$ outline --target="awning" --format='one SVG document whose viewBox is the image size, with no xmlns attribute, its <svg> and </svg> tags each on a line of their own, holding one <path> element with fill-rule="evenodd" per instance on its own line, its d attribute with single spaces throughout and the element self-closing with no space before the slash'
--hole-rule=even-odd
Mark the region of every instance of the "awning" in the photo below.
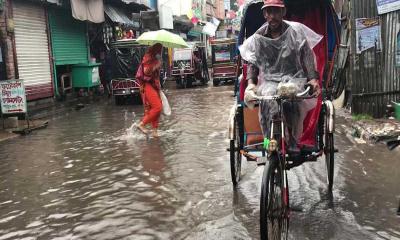
<svg viewBox="0 0 400 240">
<path fill-rule="evenodd" d="M 125 13 L 120 10 L 109 5 L 105 5 L 104 8 L 105 12 L 110 19 L 114 22 L 115 22 L 132 26 L 138 27 L 140 26 L 135 26 L 138 24 L 129 19 L 129 18 Z"/>
<path fill-rule="evenodd" d="M 89 1 L 83 0 L 71 0 L 70 3 L 71 3 L 72 15 L 75 19 L 82 21 L 89 21 L 95 23 L 100 23 L 104 22 L 105 18 L 104 13 L 104 5 L 103 0 L 93 0 Z"/>
</svg>

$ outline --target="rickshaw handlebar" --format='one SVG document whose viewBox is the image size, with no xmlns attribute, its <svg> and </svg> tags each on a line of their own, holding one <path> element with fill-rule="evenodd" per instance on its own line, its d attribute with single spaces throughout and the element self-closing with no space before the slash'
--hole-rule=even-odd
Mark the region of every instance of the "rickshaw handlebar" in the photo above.
<svg viewBox="0 0 400 240">
<path fill-rule="evenodd" d="M 310 85 L 306 85 L 306 87 L 305 91 L 298 93 L 294 98 L 292 97 L 288 97 L 279 95 L 265 96 L 257 96 L 257 100 L 259 101 L 268 100 L 272 100 L 287 99 L 298 100 L 314 98 L 314 96 L 311 96 L 311 95 L 313 91 L 313 87 Z"/>
</svg>

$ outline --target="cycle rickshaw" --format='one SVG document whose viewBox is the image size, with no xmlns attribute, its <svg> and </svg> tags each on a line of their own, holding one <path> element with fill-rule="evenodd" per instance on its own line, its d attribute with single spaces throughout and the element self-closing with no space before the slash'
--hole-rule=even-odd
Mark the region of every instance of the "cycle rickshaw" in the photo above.
<svg viewBox="0 0 400 240">
<path fill-rule="evenodd" d="M 317 67 L 319 71 L 324 73 L 322 82 L 323 90 L 322 99 L 319 99 L 317 106 L 311 114 L 315 114 L 316 124 L 314 131 L 315 140 L 312 148 L 303 148 L 300 154 L 292 154 L 287 150 L 285 121 L 282 112 L 282 102 L 289 99 L 280 95 L 258 97 L 260 101 L 265 100 L 276 101 L 279 108 L 279 114 L 271 122 L 270 134 L 266 139 L 262 133 L 258 116 L 258 108 L 252 109 L 247 108 L 238 94 L 236 103 L 231 110 L 229 130 L 230 145 L 229 147 L 232 182 L 235 187 L 239 183 L 241 176 L 241 167 L 242 159 L 255 162 L 259 165 L 265 166 L 262 180 L 260 204 L 260 229 L 261 239 L 287 239 L 288 235 L 290 210 L 289 203 L 289 191 L 287 171 L 304 163 L 317 161 L 320 157 L 325 156 L 327 175 L 327 187 L 330 193 L 333 187 L 334 173 L 334 156 L 336 151 L 334 145 L 334 134 L 335 128 L 334 124 L 335 110 L 331 100 L 333 85 L 331 79 L 333 65 L 339 42 L 339 23 L 333 7 L 329 1 L 323 2 L 317 1 L 299 15 L 295 15 L 297 0 L 286 1 L 289 20 L 301 22 L 320 34 L 324 36 L 324 40 L 313 49 L 317 59 Z M 292 96 L 290 100 L 299 100 L 308 98 L 309 87 L 302 93 Z M 252 9 L 248 7 L 245 13 L 244 18 L 248 15 L 254 16 L 261 13 L 248 12 Z M 259 4 L 263 1 L 253 1 L 249 4 Z M 261 11 L 261 8 L 251 8 L 256 11 Z M 239 39 L 248 37 L 239 36 Z"/>
<path fill-rule="evenodd" d="M 235 48 L 236 44 L 236 40 L 232 38 L 224 38 L 220 39 L 215 39 L 210 41 L 212 53 L 212 72 L 213 86 L 218 86 L 222 82 L 232 81 L 236 81 L 237 73 L 236 55 Z"/>
<path fill-rule="evenodd" d="M 188 42 L 189 48 L 181 49 L 174 49 L 173 52 L 171 71 L 172 76 L 175 80 L 178 87 L 183 88 L 191 87 L 194 84 L 207 85 L 210 78 L 207 65 L 206 50 L 204 44 L 197 42 Z"/>
</svg>

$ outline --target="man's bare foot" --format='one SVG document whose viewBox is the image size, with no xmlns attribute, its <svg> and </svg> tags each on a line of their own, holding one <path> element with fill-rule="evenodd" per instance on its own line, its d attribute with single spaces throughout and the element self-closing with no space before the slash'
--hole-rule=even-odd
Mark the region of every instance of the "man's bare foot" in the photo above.
<svg viewBox="0 0 400 240">
<path fill-rule="evenodd" d="M 142 123 L 141 122 L 138 126 L 137 124 L 137 129 L 139 129 L 143 134 L 147 135 L 148 134 L 148 130 L 146 129 Z"/>
</svg>

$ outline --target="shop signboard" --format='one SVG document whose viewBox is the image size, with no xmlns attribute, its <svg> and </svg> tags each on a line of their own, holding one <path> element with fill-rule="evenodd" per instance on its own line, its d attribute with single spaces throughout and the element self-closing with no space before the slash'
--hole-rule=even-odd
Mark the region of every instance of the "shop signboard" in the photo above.
<svg viewBox="0 0 400 240">
<path fill-rule="evenodd" d="M 218 62 L 230 61 L 231 57 L 230 52 L 226 51 L 219 51 L 221 52 L 216 52 L 215 55 L 215 61 Z"/>
<path fill-rule="evenodd" d="M 0 81 L 0 89 L 1 107 L 1 111 L 3 115 L 8 114 L 27 114 L 27 104 L 24 83 L 20 80 L 8 80 L 6 81 Z"/>
<path fill-rule="evenodd" d="M 207 22 L 203 29 L 203 33 L 208 35 L 212 37 L 214 37 L 217 29 L 219 27 L 210 22 Z"/>
<path fill-rule="evenodd" d="M 356 19 L 356 46 L 357 54 L 359 54 L 368 49 L 376 47 L 377 50 L 380 50 L 382 45 L 381 40 L 381 28 L 379 20 L 379 18 L 360 18 Z"/>
<path fill-rule="evenodd" d="M 379 15 L 384 14 L 395 11 L 400 10 L 400 0 L 376 0 L 378 12 Z"/>
</svg>

